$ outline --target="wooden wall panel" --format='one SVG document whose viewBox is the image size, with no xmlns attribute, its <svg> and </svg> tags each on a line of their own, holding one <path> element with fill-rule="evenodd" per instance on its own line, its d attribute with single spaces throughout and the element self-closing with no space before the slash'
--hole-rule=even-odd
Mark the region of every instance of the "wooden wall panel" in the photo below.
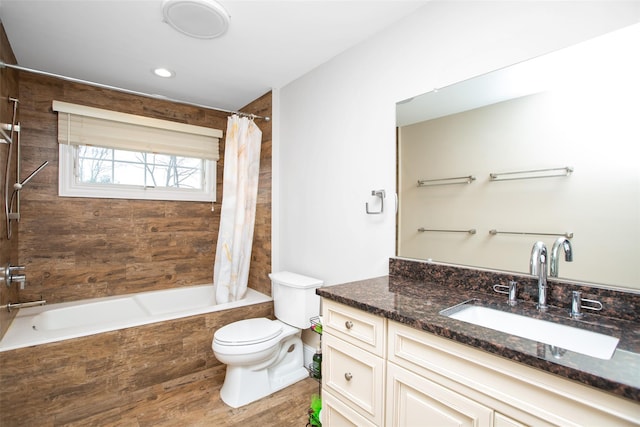
<svg viewBox="0 0 640 427">
<path fill-rule="evenodd" d="M 271 209 L 272 193 L 271 189 L 272 175 L 272 130 L 271 123 L 261 119 L 256 119 L 256 123 L 263 133 L 262 138 L 259 184 L 256 211 L 256 223 L 254 231 L 253 245 L 249 275 L 249 281 L 254 289 L 266 294 L 271 295 L 271 283 L 267 275 L 271 272 L 271 250 L 272 220 Z M 242 111 L 250 111 L 255 114 L 265 117 L 272 117 L 272 94 L 268 93 L 245 107 Z"/>
<path fill-rule="evenodd" d="M 13 221 L 12 230 L 12 239 L 8 240 L 7 236 L 6 219 L 4 211 L 6 164 L 9 152 L 9 145 L 0 143 L 0 210 L 3 214 L 0 214 L 0 267 L 4 267 L 10 263 L 16 265 L 18 261 L 18 237 L 19 232 L 17 224 Z M 8 98 L 18 98 L 18 72 L 5 67 L 0 69 L 0 123 L 11 123 L 13 116 L 13 104 Z M 17 286 L 13 285 L 10 289 L 0 282 L 0 339 L 2 338 L 15 314 L 15 311 L 10 313 L 4 308 L 8 302 L 18 302 L 18 293 Z M 1 22 L 0 23 L 0 60 L 8 64 L 15 64 L 16 60 Z M 11 186 L 15 180 L 17 151 L 14 146 L 11 162 L 12 166 L 9 171 L 9 194 L 12 190 Z"/>
<path fill-rule="evenodd" d="M 117 420 L 119 414 L 132 406 L 144 407 L 145 403 L 156 399 L 162 390 L 182 384 L 207 379 L 211 387 L 220 386 L 224 380 L 225 366 L 215 359 L 211 346 L 214 331 L 229 323 L 246 318 L 259 317 L 273 318 L 273 304 L 269 302 L 250 306 L 110 332 L 53 343 L 8 351 L 0 354 L 0 426 L 51 426 L 72 424 L 89 425 L 92 418 L 103 418 L 108 414 Z M 186 402 L 190 396 L 184 396 Z"/>
<path fill-rule="evenodd" d="M 20 71 L 20 111 L 22 123 L 23 173 L 27 174 L 47 159 L 50 163 L 22 190 L 22 217 L 20 224 L 19 261 L 27 267 L 27 283 L 19 298 L 24 301 L 44 298 L 50 303 L 207 283 L 212 281 L 222 193 L 224 138 L 221 142 L 221 158 L 218 162 L 217 201 L 213 213 L 210 203 L 77 198 L 57 197 L 58 156 L 57 137 L 57 114 L 52 111 L 51 104 L 53 99 L 134 114 L 226 130 L 228 113 L 132 95 Z M 271 123 L 257 119 L 263 133 L 258 212 L 249 286 L 270 295 L 269 273 L 271 264 Z M 243 109 L 254 114 L 271 114 L 271 94 L 268 93 Z"/>
</svg>

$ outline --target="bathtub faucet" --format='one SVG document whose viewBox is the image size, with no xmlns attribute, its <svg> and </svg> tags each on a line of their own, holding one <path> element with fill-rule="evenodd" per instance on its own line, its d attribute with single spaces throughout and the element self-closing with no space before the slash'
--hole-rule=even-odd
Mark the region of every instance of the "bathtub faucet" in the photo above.
<svg viewBox="0 0 640 427">
<path fill-rule="evenodd" d="M 26 275 L 22 272 L 24 272 L 25 268 L 24 266 L 13 266 L 9 264 L 6 267 L 0 268 L 0 281 L 4 281 L 4 282 L 8 288 L 14 283 L 20 283 L 20 289 L 24 289 L 24 285 L 26 280 Z"/>
</svg>

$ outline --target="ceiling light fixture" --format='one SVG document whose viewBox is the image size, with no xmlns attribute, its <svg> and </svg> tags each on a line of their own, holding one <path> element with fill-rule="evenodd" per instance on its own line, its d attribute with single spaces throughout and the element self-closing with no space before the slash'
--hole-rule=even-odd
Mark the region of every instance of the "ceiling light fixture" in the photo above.
<svg viewBox="0 0 640 427">
<path fill-rule="evenodd" d="M 153 73 L 157 76 L 165 78 L 170 78 L 176 75 L 175 74 L 174 72 L 166 68 L 160 68 L 154 68 Z"/>
<path fill-rule="evenodd" d="M 230 17 L 222 5 L 215 0 L 164 0 L 162 7 L 165 22 L 178 31 L 188 36 L 203 39 L 211 39 L 221 36 L 227 31 Z"/>
</svg>

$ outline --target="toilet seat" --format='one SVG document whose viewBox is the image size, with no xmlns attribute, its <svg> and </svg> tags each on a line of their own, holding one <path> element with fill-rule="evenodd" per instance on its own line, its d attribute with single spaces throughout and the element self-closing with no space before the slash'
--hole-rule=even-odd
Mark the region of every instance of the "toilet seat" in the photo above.
<svg viewBox="0 0 640 427">
<path fill-rule="evenodd" d="M 225 346 L 244 346 L 257 344 L 272 340 L 282 334 L 283 328 L 282 323 L 265 318 L 253 318 L 239 321 L 226 325 L 215 332 L 214 337 L 214 341 Z"/>
</svg>

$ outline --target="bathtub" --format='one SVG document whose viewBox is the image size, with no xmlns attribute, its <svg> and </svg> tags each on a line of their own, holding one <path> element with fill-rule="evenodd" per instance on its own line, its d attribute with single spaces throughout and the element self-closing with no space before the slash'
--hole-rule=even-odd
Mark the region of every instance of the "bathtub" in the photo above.
<svg viewBox="0 0 640 427">
<path fill-rule="evenodd" d="M 214 299 L 213 285 L 202 285 L 133 294 L 99 298 L 20 309 L 5 335 L 0 342 L 0 351 L 5 351 L 42 344 L 159 322 L 246 306 L 271 301 L 271 297 L 249 288 L 244 298 L 238 301 L 215 305 Z"/>
</svg>

